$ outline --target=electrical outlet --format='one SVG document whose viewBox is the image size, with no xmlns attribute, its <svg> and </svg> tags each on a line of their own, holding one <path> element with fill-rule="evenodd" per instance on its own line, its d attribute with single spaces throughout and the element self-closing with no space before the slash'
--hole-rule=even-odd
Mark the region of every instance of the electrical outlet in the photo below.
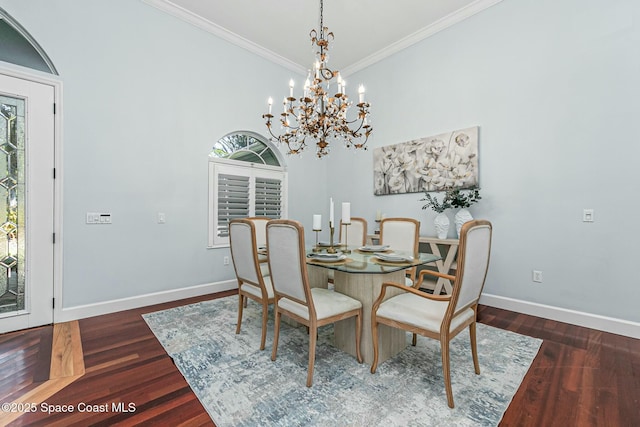
<svg viewBox="0 0 640 427">
<path fill-rule="evenodd" d="M 158 212 L 157 215 L 157 223 L 160 224 L 164 224 L 166 221 L 166 217 L 165 213 L 162 212 Z"/>
<path fill-rule="evenodd" d="M 223 259 L 223 263 L 224 265 L 228 265 L 230 264 L 230 260 L 228 256 L 225 256 Z"/>
<path fill-rule="evenodd" d="M 534 270 L 533 270 L 532 274 L 532 278 L 533 282 L 541 283 L 543 280 L 543 276 L 542 271 Z"/>
<path fill-rule="evenodd" d="M 594 210 L 592 209 L 584 209 L 583 212 L 583 222 L 594 222 Z"/>
</svg>

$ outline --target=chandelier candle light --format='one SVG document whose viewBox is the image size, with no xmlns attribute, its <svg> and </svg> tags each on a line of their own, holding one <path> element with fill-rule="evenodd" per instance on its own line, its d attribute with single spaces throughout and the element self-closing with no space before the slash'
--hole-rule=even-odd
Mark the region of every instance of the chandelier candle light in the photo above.
<svg viewBox="0 0 640 427">
<path fill-rule="evenodd" d="M 289 82 L 289 96 L 283 99 L 283 111 L 280 115 L 280 123 L 284 133 L 280 135 L 275 135 L 272 126 L 272 112 L 273 98 L 268 98 L 268 113 L 262 116 L 271 135 L 271 140 L 280 144 L 287 144 L 288 154 L 299 154 L 305 149 L 308 140 L 315 140 L 317 157 L 321 158 L 329 153 L 329 143 L 331 139 L 343 141 L 347 148 L 366 149 L 365 145 L 372 131 L 369 121 L 369 103 L 365 102 L 365 88 L 361 84 L 358 90 L 357 117 L 351 120 L 347 119 L 347 113 L 352 104 L 346 93 L 346 83 L 340 75 L 339 71 L 334 71 L 327 67 L 329 43 L 335 37 L 323 23 L 323 1 L 320 0 L 320 19 L 319 32 L 314 29 L 310 32 L 311 42 L 316 48 L 316 58 L 313 68 L 309 72 L 303 88 L 303 95 L 298 100 L 294 96 L 295 83 L 292 78 Z"/>
</svg>

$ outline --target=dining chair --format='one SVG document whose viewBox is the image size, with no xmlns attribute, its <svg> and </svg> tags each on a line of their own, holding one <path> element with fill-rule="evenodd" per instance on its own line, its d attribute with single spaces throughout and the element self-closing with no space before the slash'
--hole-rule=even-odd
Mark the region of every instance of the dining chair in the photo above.
<svg viewBox="0 0 640 427">
<path fill-rule="evenodd" d="M 475 373 L 480 373 L 477 351 L 476 331 L 477 306 L 484 285 L 489 264 L 492 234 L 492 224 L 485 220 L 473 220 L 464 224 L 461 229 L 458 259 L 458 269 L 455 276 L 436 272 L 424 273 L 447 278 L 454 281 L 452 293 L 448 295 L 434 295 L 399 283 L 385 282 L 378 297 L 373 306 L 371 320 L 374 351 L 374 358 L 371 368 L 371 373 L 375 373 L 378 360 L 378 325 L 382 324 L 412 332 L 414 336 L 413 344 L 415 347 L 415 335 L 419 334 L 440 341 L 443 373 L 448 406 L 453 409 L 454 405 L 450 374 L 449 342 L 468 326 L 470 335 L 470 341 Z M 385 293 L 390 286 L 405 291 L 384 301 Z"/>
<path fill-rule="evenodd" d="M 265 348 L 266 335 L 267 329 L 268 309 L 269 305 L 274 303 L 274 293 L 271 278 L 262 274 L 260 270 L 260 263 L 258 256 L 256 234 L 256 226 L 254 222 L 248 219 L 233 219 L 229 225 L 230 247 L 234 267 L 238 283 L 238 289 L 239 301 L 236 334 L 240 334 L 244 307 L 248 299 L 254 300 L 262 305 L 262 329 L 260 351 Z"/>
<path fill-rule="evenodd" d="M 340 229 L 339 240 L 341 244 L 346 244 L 348 246 L 356 246 L 358 247 L 366 245 L 367 235 L 367 222 L 364 218 L 356 217 L 351 217 L 351 222 L 349 226 L 340 221 Z"/>
<path fill-rule="evenodd" d="M 259 249 L 258 254 L 258 259 L 260 263 L 260 269 L 263 275 L 269 275 L 267 260 L 267 256 L 259 251 L 264 248 L 266 251 L 266 225 L 272 218 L 259 216 L 260 217 L 248 217 L 246 218 L 254 223 L 255 227 L 256 240 L 257 248 Z"/>
<path fill-rule="evenodd" d="M 408 252 L 413 254 L 413 256 L 417 256 L 419 247 L 419 238 L 420 222 L 412 218 L 383 218 L 380 223 L 380 232 L 379 245 L 389 245 L 390 249 L 395 250 Z M 414 286 L 416 271 L 416 266 L 406 270 L 405 284 L 408 286 Z"/>
<path fill-rule="evenodd" d="M 367 240 L 367 221 L 363 218 L 355 217 L 351 217 L 351 222 L 348 226 L 341 221 L 340 222 L 340 228 L 339 241 L 341 245 L 353 246 L 360 247 L 365 245 Z M 329 289 L 333 289 L 332 285 L 334 280 L 334 270 L 329 270 L 328 273 Z"/>
<path fill-rule="evenodd" d="M 280 330 L 281 316 L 284 315 L 308 327 L 309 331 L 309 353 L 308 372 L 306 386 L 312 385 L 318 327 L 355 316 L 356 330 L 356 353 L 358 362 L 362 362 L 360 346 L 362 323 L 362 302 L 338 292 L 328 290 L 324 288 L 311 288 L 307 271 L 304 232 L 302 225 L 296 220 L 272 220 L 267 225 L 267 243 L 269 254 L 269 268 L 275 294 L 275 317 L 274 338 L 271 357 L 275 362 L 276 358 Z"/>
</svg>

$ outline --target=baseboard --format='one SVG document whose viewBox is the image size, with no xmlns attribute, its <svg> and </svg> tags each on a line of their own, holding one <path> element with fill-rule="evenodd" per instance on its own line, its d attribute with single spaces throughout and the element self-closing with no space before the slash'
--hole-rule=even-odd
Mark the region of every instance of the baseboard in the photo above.
<svg viewBox="0 0 640 427">
<path fill-rule="evenodd" d="M 480 299 L 480 304 L 508 310 L 553 320 L 589 328 L 634 338 L 640 338 L 640 323 L 583 312 L 536 303 L 483 293 Z"/>
<path fill-rule="evenodd" d="M 157 304 L 213 293 L 229 290 L 237 288 L 237 280 L 230 280 L 165 291 L 98 303 L 79 306 L 64 308 L 56 313 L 54 323 L 60 323 L 90 317 Z"/>
</svg>

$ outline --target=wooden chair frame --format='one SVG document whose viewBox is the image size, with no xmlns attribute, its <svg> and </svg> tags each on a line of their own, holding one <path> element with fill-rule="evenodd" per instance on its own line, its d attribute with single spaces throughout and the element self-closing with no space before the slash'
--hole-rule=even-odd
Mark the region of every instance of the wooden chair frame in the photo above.
<svg viewBox="0 0 640 427">
<path fill-rule="evenodd" d="M 233 253 L 233 249 L 231 246 L 232 260 L 233 258 L 234 269 L 238 283 L 238 294 L 239 298 L 237 327 L 236 334 L 240 333 L 241 329 L 243 310 L 246 305 L 247 299 L 251 299 L 262 305 L 262 326 L 260 350 L 264 350 L 266 341 L 268 314 L 268 305 L 273 304 L 276 296 L 269 298 L 265 280 L 260 270 L 255 229 L 255 223 L 250 219 L 244 218 L 231 220 L 229 226 L 230 240 L 230 246 L 232 241 L 231 235 L 234 224 L 244 224 L 251 228 L 252 244 L 253 252 L 251 257 L 255 268 L 258 281 L 253 281 L 246 278 L 240 277 Z M 243 289 L 245 283 L 258 287 L 261 291 L 261 297 L 258 297 Z"/>
<path fill-rule="evenodd" d="M 345 319 L 352 317 L 356 317 L 356 350 L 358 363 L 362 363 L 362 358 L 360 350 L 360 346 L 362 325 L 362 308 L 345 312 L 323 319 L 317 319 L 316 310 L 313 301 L 306 263 L 306 257 L 304 237 L 304 230 L 302 226 L 298 221 L 282 219 L 270 221 L 267 227 L 282 225 L 286 225 L 296 228 L 298 236 L 299 257 L 299 261 L 302 268 L 302 278 L 306 302 L 295 298 L 289 295 L 280 294 L 274 284 L 275 300 L 275 318 L 274 337 L 271 360 L 276 361 L 281 319 L 282 314 L 308 327 L 309 335 L 309 353 L 308 372 L 306 386 L 311 387 L 313 380 L 313 376 L 318 327 L 333 323 Z M 306 307 L 309 314 L 308 320 L 294 313 L 279 306 L 279 302 L 283 297 L 296 302 Z M 267 231 L 267 241 L 269 242 L 269 234 Z"/>
<path fill-rule="evenodd" d="M 362 246 L 366 245 L 367 238 L 368 226 L 366 219 L 358 217 L 351 217 L 351 223 L 357 222 L 362 224 L 363 229 L 363 233 L 362 240 L 358 245 Z M 343 230 L 345 227 L 341 219 L 340 223 L 339 238 L 339 242 L 342 242 L 342 238 Z"/>
<path fill-rule="evenodd" d="M 460 293 L 461 285 L 465 272 L 465 265 L 467 234 L 469 230 L 479 226 L 488 226 L 491 233 L 492 228 L 491 223 L 485 220 L 474 220 L 463 224 L 461 231 L 457 272 L 456 277 L 436 272 L 421 272 L 421 274 L 431 274 L 435 276 L 448 278 L 454 281 L 452 295 L 433 295 L 405 285 L 391 282 L 385 282 L 382 287 L 380 295 L 373 305 L 371 319 L 374 350 L 374 360 L 371 367 L 371 374 L 376 372 L 378 360 L 378 324 L 384 324 L 395 328 L 399 328 L 413 333 L 413 345 L 416 345 L 416 334 L 439 340 L 441 345 L 441 353 L 446 394 L 449 407 L 454 408 L 453 395 L 451 385 L 450 370 L 449 341 L 467 327 L 469 327 L 470 341 L 475 372 L 476 374 L 480 373 L 477 351 L 476 330 L 477 307 L 479 298 L 485 283 L 491 251 L 491 240 L 489 240 L 489 253 L 487 259 L 487 266 L 477 298 L 469 304 L 456 310 L 456 306 Z M 383 301 L 388 287 L 393 287 L 420 297 L 437 301 L 448 301 L 448 306 L 441 324 L 439 334 L 434 332 L 391 319 L 377 316 L 377 311 Z M 454 317 L 468 308 L 473 309 L 473 316 L 450 332 L 451 321 Z"/>
<path fill-rule="evenodd" d="M 419 241 L 420 221 L 412 218 L 385 218 L 381 220 L 380 225 L 379 244 L 382 245 L 386 244 L 384 240 L 384 227 L 385 223 L 392 222 L 405 222 L 413 224 L 415 227 L 414 240 L 413 249 L 412 249 L 414 258 L 418 256 L 419 246 Z M 417 267 L 413 267 L 406 270 L 407 278 L 408 276 L 413 283 L 415 282 Z"/>
</svg>

